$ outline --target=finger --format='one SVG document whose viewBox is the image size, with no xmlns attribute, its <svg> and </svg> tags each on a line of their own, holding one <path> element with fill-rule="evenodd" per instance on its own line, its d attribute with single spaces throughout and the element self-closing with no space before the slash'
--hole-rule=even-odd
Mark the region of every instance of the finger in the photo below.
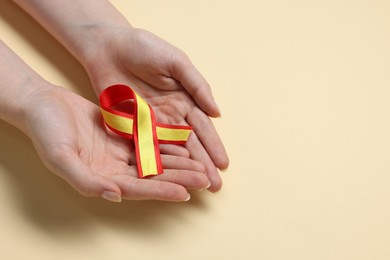
<svg viewBox="0 0 390 260">
<path fill-rule="evenodd" d="M 161 155 L 162 162 L 163 166 L 164 169 L 168 169 L 185 170 L 193 171 L 205 174 L 206 170 L 204 166 L 201 162 L 193 160 L 189 158 L 175 156 L 169 155 Z"/>
<path fill-rule="evenodd" d="M 187 141 L 186 146 L 189 151 L 190 151 L 191 157 L 193 159 L 203 163 L 206 169 L 206 174 L 211 184 L 209 188 L 210 191 L 215 192 L 221 189 L 222 185 L 222 180 L 218 172 L 218 171 L 213 162 L 204 148 L 200 141 L 197 137 L 195 133 L 192 133 Z"/>
<path fill-rule="evenodd" d="M 178 145 L 167 144 L 164 144 L 160 145 L 160 153 L 163 154 L 168 154 L 183 157 L 189 158 L 190 155 L 187 149 L 182 146 Z"/>
<path fill-rule="evenodd" d="M 190 171 L 186 170 L 166 169 L 168 170 L 164 170 L 164 173 L 153 177 L 153 180 L 157 180 L 167 182 L 174 183 L 182 186 L 187 189 L 202 190 L 209 188 L 211 184 L 206 175 L 202 173 L 198 172 Z"/>
<path fill-rule="evenodd" d="M 112 177 L 113 181 L 118 185 L 122 192 L 122 198 L 130 200 L 155 200 L 170 201 L 175 202 L 188 201 L 190 197 L 189 193 L 187 191 L 183 186 L 168 182 L 161 181 L 149 179 L 140 179 L 136 178 L 126 175 L 117 175 Z"/>
<path fill-rule="evenodd" d="M 94 173 L 79 159 L 77 155 L 71 152 L 63 152 L 60 158 L 54 159 L 50 164 L 49 168 L 63 178 L 81 194 L 88 197 L 102 197 L 110 201 L 117 202 L 121 202 L 121 191 L 117 185 L 113 181 L 106 177 Z"/>
<path fill-rule="evenodd" d="M 172 72 L 172 76 L 175 80 L 179 81 L 182 85 L 192 97 L 200 108 L 207 114 L 212 117 L 220 117 L 221 113 L 219 108 L 213 97 L 211 89 L 208 83 L 205 79 L 195 67 L 184 53 L 180 53 L 176 58 L 173 64 Z"/>
<path fill-rule="evenodd" d="M 182 186 L 187 189 L 203 190 L 209 188 L 211 184 L 206 174 L 206 170 L 203 163 L 187 158 L 174 156 L 170 155 L 162 155 L 161 157 L 163 165 L 164 170 L 163 174 L 158 175 L 150 177 L 149 179 L 157 180 L 162 181 L 174 183 Z M 136 166 L 129 166 L 127 173 L 124 174 L 135 177 L 137 176 L 137 170 Z"/>
<path fill-rule="evenodd" d="M 194 131 L 214 163 L 218 168 L 222 170 L 227 168 L 229 164 L 229 159 L 223 144 L 214 126 L 209 117 L 204 114 L 201 110 L 195 108 L 188 114 L 187 119 L 188 123 L 193 127 Z"/>
</svg>

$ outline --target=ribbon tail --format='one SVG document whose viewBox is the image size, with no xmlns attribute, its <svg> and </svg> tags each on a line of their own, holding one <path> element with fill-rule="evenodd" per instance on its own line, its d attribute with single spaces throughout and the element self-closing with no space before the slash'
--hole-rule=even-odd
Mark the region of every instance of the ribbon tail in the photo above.
<svg viewBox="0 0 390 260">
<path fill-rule="evenodd" d="M 133 130 L 134 140 L 139 177 L 142 178 L 153 175 L 157 175 L 163 173 L 163 171 L 160 154 L 159 144 L 157 136 L 156 124 L 155 117 L 153 111 L 147 103 L 134 92 L 135 110 L 135 119 L 133 123 Z"/>
</svg>

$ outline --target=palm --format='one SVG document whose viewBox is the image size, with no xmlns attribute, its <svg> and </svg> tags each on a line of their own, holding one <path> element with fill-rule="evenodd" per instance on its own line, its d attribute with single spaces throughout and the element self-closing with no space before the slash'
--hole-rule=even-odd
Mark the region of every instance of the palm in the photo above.
<svg viewBox="0 0 390 260">
<path fill-rule="evenodd" d="M 87 195 L 96 195 L 95 189 L 106 188 L 110 185 L 118 185 L 124 198 L 135 199 L 150 198 L 172 200 L 182 200 L 186 192 L 182 187 L 199 189 L 207 187 L 207 180 L 201 172 L 203 168 L 196 162 L 184 157 L 163 155 L 162 159 L 166 170 L 165 174 L 146 180 L 138 179 L 133 148 L 129 142 L 116 135 L 106 131 L 103 126 L 98 107 L 92 103 L 64 89 L 58 88 L 47 93 L 41 94 L 34 105 L 34 110 L 30 112 L 29 134 L 37 150 L 45 164 L 53 171 L 65 179 L 81 192 Z"/>
<path fill-rule="evenodd" d="M 77 152 L 81 161 L 95 170 L 106 176 L 110 176 L 111 172 L 123 172 L 125 168 L 126 160 L 131 154 L 130 147 L 116 139 L 106 134 L 98 123 L 98 110 L 96 106 L 80 97 L 62 89 L 58 89 L 56 92 L 43 95 L 35 106 L 34 113 L 35 122 L 38 128 L 34 132 L 35 143 L 39 151 L 45 152 L 49 149 L 49 145 L 58 150 L 66 150 L 70 153 Z M 45 125 L 45 128 L 38 127 Z M 93 141 L 98 139 L 99 142 Z M 59 157 L 63 157 L 62 153 Z"/>
<path fill-rule="evenodd" d="M 202 92 L 193 91 L 190 96 L 188 90 L 182 85 L 192 83 L 190 76 L 184 75 L 189 72 L 178 65 L 193 67 L 183 53 L 168 43 L 145 31 L 137 30 L 127 33 L 123 33 L 108 44 L 112 51 L 102 50 L 94 55 L 95 59 L 92 66 L 89 66 L 88 72 L 95 87 L 101 90 L 113 84 L 122 83 L 130 86 L 145 99 L 153 107 L 158 121 L 167 124 L 189 124 L 194 127 L 195 134 L 191 134 L 186 146 L 192 158 L 203 163 L 206 167 L 208 176 L 212 185 L 210 189 L 214 191 L 219 190 L 221 186 L 221 180 L 215 166 L 216 165 L 220 168 L 226 168 L 228 164 L 227 156 L 223 146 L 209 118 L 195 103 L 193 98 Z"/>
</svg>

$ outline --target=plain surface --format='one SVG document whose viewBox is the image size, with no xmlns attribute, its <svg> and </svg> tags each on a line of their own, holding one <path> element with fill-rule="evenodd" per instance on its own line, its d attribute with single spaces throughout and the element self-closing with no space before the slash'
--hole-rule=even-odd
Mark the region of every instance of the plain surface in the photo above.
<svg viewBox="0 0 390 260">
<path fill-rule="evenodd" d="M 185 51 L 210 83 L 223 113 L 222 118 L 214 121 L 230 155 L 231 167 L 223 175 L 224 187 L 219 193 L 193 192 L 189 203 L 139 202 L 110 203 L 99 199 L 89 199 L 79 196 L 71 187 L 48 171 L 42 164 L 27 138 L 6 123 L 0 121 L 0 259 L 307 259 L 390 259 L 390 39 L 390 1 L 315 1 L 303 0 L 249 1 L 117 1 L 112 1 L 133 25 L 153 32 Z M 51 82 L 71 89 L 95 101 L 87 76 L 75 60 L 31 18 L 7 0 L 0 0 L 0 37 L 32 67 Z"/>
</svg>

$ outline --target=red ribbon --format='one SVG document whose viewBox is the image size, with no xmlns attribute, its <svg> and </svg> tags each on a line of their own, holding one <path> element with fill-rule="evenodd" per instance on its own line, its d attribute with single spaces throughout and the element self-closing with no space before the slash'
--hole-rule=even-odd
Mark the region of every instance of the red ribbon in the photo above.
<svg viewBox="0 0 390 260">
<path fill-rule="evenodd" d="M 101 110 L 106 126 L 114 132 L 125 138 L 133 140 L 135 146 L 137 165 L 139 176 L 141 178 L 151 175 L 155 175 L 163 173 L 163 169 L 160 154 L 159 143 L 185 144 L 192 129 L 190 126 L 182 126 L 161 124 L 156 122 L 153 110 L 144 100 L 129 87 L 125 85 L 114 85 L 105 89 L 100 96 L 100 104 Z M 129 103 L 132 107 L 133 113 L 129 113 L 115 109 L 114 107 L 122 102 L 133 100 Z"/>
</svg>

